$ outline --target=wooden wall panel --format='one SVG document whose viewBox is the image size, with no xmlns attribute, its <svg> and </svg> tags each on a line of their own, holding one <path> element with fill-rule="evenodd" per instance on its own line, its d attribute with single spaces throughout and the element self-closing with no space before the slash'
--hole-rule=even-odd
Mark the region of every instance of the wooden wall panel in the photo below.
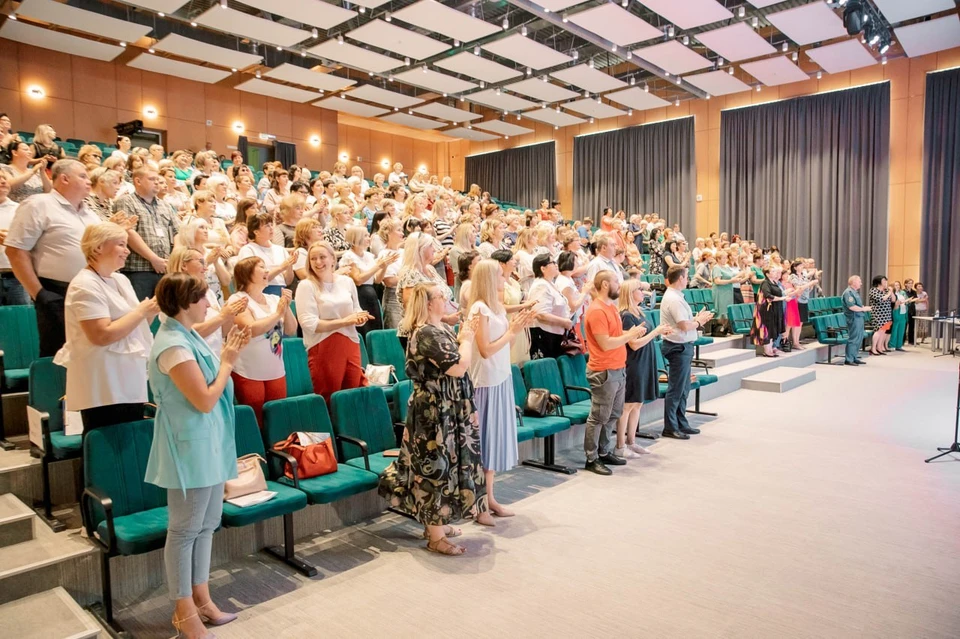
<svg viewBox="0 0 960 639">
<path fill-rule="evenodd" d="M 20 91 L 21 72 L 19 64 L 18 50 L 18 46 L 16 42 L 8 40 L 0 39 L 0 58 L 3 62 L 0 66 L 0 88 L 8 89 L 16 91 Z M 9 107 L 5 106 L 4 107 L 9 113 Z"/>
<path fill-rule="evenodd" d="M 105 107 L 116 108 L 117 100 L 117 88 L 114 67 L 111 63 L 79 57 L 74 57 L 71 61 L 75 84 L 73 97 L 76 102 Z"/>
<path fill-rule="evenodd" d="M 320 135 L 320 114 L 316 112 L 316 107 L 309 106 L 313 112 L 313 117 L 309 118 L 306 126 L 294 133 L 293 126 L 292 107 L 293 103 L 284 100 L 268 97 L 266 101 L 267 114 L 266 119 L 266 132 L 275 135 L 279 138 L 288 138 L 295 137 L 308 140 L 314 135 Z M 317 158 L 320 150 L 316 150 Z"/>
<path fill-rule="evenodd" d="M 250 130 L 257 131 L 270 132 L 267 123 L 267 98 L 261 95 L 245 92 L 241 92 L 240 99 L 240 107 L 239 120 L 244 123 L 245 128 Z"/>
<path fill-rule="evenodd" d="M 115 105 L 118 109 L 131 111 L 139 113 L 142 112 L 143 104 L 142 98 L 143 74 L 140 70 L 122 65 L 116 65 L 115 69 L 116 73 L 117 98 Z"/>
<path fill-rule="evenodd" d="M 171 76 L 167 78 L 167 116 L 173 119 L 203 123 L 206 118 L 206 111 L 204 87 L 201 83 Z"/>
<path fill-rule="evenodd" d="M 45 49 L 20 46 L 18 55 L 20 79 L 24 92 L 28 86 L 35 84 L 42 86 L 48 98 L 73 100 L 73 77 L 71 69 L 71 56 Z"/>
</svg>

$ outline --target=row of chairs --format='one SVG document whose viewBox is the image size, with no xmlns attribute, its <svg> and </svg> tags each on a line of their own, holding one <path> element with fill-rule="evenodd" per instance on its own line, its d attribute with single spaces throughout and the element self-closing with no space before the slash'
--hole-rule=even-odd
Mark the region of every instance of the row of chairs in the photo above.
<svg viewBox="0 0 960 639">
<path fill-rule="evenodd" d="M 844 311 L 842 300 L 841 296 L 833 296 L 829 297 L 815 297 L 808 300 L 808 313 L 811 318 L 816 316 L 840 313 Z"/>
<path fill-rule="evenodd" d="M 849 332 L 845 314 L 840 312 L 826 314 L 810 315 L 810 321 L 814 328 L 818 342 L 828 346 L 827 360 L 816 362 L 822 364 L 831 364 L 834 357 L 833 347 L 845 348 L 849 338 Z M 864 342 L 869 341 L 875 331 L 865 327 L 864 336 Z M 867 314 L 865 324 L 869 326 L 870 314 Z"/>
</svg>

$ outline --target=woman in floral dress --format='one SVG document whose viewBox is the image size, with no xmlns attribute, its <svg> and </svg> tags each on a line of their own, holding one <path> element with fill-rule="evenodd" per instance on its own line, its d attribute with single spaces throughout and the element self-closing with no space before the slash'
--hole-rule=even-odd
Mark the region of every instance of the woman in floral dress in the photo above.
<svg viewBox="0 0 960 639">
<path fill-rule="evenodd" d="M 417 284 L 409 295 L 401 328 L 409 335 L 405 371 L 413 386 L 404 434 L 398 459 L 387 468 L 380 480 L 379 491 L 392 507 L 408 513 L 424 525 L 428 550 L 447 555 L 462 555 L 466 548 L 450 542 L 448 538 L 460 536 L 461 531 L 449 524 L 465 518 L 487 516 L 484 476 L 480 455 L 479 425 L 473 400 L 474 389 L 468 374 L 476 320 L 462 324 L 459 339 L 444 322 L 446 298 L 436 284 Z"/>
</svg>

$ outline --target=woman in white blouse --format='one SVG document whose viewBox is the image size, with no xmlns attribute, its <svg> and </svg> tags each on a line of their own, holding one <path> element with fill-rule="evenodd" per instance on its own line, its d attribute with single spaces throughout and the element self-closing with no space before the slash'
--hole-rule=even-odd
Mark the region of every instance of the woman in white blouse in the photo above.
<svg viewBox="0 0 960 639">
<path fill-rule="evenodd" d="M 393 252 L 376 258 L 369 252 L 370 238 L 366 228 L 362 226 L 350 226 L 346 232 L 346 240 L 352 247 L 341 256 L 339 266 L 348 270 L 348 275 L 355 283 L 360 306 L 371 318 L 360 330 L 363 335 L 372 330 L 379 330 L 383 328 L 381 307 L 374 284 L 381 283 L 388 266 L 396 262 L 399 256 Z"/>
<path fill-rule="evenodd" d="M 516 269 L 516 274 L 524 294 L 528 293 L 533 283 L 535 277 L 533 272 L 532 263 L 538 247 L 536 232 L 534 229 L 528 228 L 521 231 L 518 235 L 514 250 L 517 262 Z"/>
<path fill-rule="evenodd" d="M 152 340 L 149 324 L 159 311 L 154 297 L 139 302 L 127 277 L 117 271 L 123 267 L 130 252 L 127 246 L 127 231 L 115 223 L 106 222 L 86 227 L 81 240 L 81 248 L 88 265 L 76 275 L 69 285 L 65 300 L 65 320 L 66 342 L 53 361 L 67 369 L 66 382 L 66 408 L 81 412 L 85 432 L 98 427 L 143 419 L 143 405 L 147 400 L 147 366 Z"/>
<path fill-rule="evenodd" d="M 239 297 L 229 304 L 224 304 L 214 291 L 208 286 L 205 296 L 209 304 L 204 321 L 193 325 L 193 329 L 210 345 L 212 352 L 219 353 L 224 345 L 224 337 L 233 325 L 235 316 L 246 309 L 248 302 L 247 298 Z M 184 273 L 205 281 L 208 273 L 203 254 L 200 250 L 181 246 L 174 249 L 168 259 L 168 273 Z"/>
<path fill-rule="evenodd" d="M 222 220 L 227 224 L 233 224 L 237 217 L 237 211 L 235 205 L 227 201 L 230 182 L 226 175 L 222 173 L 217 173 L 210 176 L 207 181 L 207 189 L 213 193 L 215 200 L 215 213 L 216 217 Z"/>
<path fill-rule="evenodd" d="M 196 249 L 203 254 L 206 271 L 202 277 L 215 298 L 222 304 L 224 300 L 223 289 L 229 290 L 230 283 L 232 278 L 226 265 L 226 260 L 231 254 L 219 245 L 209 241 L 210 229 L 209 223 L 201 218 L 192 218 L 185 226 L 181 226 L 181 230 L 178 235 L 176 244 L 188 248 Z"/>
<path fill-rule="evenodd" d="M 190 222 L 192 218 L 200 218 L 208 222 L 210 230 L 209 242 L 225 247 L 229 242 L 229 232 L 223 219 L 215 216 L 217 204 L 214 194 L 207 190 L 197 190 L 191 198 L 193 212 L 184 219 L 181 226 Z"/>
<path fill-rule="evenodd" d="M 493 217 L 487 219 L 481 224 L 480 231 L 480 237 L 481 243 L 478 250 L 483 259 L 489 259 L 493 252 L 500 249 L 507 227 L 501 218 Z"/>
<path fill-rule="evenodd" d="M 295 228 L 293 245 L 294 245 L 293 255 L 296 259 L 293 267 L 296 278 L 291 288 L 295 291 L 299 281 L 307 280 L 307 249 L 315 242 L 323 239 L 323 228 L 318 220 L 311 218 L 302 218 L 297 224 Z"/>
<path fill-rule="evenodd" d="M 294 275 L 293 268 L 296 261 L 296 255 L 288 255 L 284 248 L 272 243 L 273 229 L 273 217 L 265 212 L 254 215 L 250 215 L 247 220 L 248 243 L 241 248 L 238 254 L 240 260 L 249 257 L 257 257 L 261 259 L 267 269 L 268 279 L 268 285 L 265 292 L 270 295 L 280 296 L 284 287 L 292 283 Z"/>
<path fill-rule="evenodd" d="M 360 307 L 356 286 L 351 278 L 337 272 L 337 259 L 333 247 L 325 241 L 318 241 L 309 246 L 307 278 L 299 284 L 296 295 L 297 314 L 303 330 L 304 345 L 307 350 L 309 371 L 315 392 L 329 401 L 333 392 L 367 385 L 361 362 L 358 327 L 364 326 L 372 317 Z"/>
<path fill-rule="evenodd" d="M 403 261 L 399 271 L 397 287 L 401 306 L 405 307 L 406 302 L 417 284 L 428 283 L 436 284 L 446 301 L 447 314 L 443 318 L 444 323 L 455 325 L 459 322 L 458 308 L 454 302 L 453 292 L 444 279 L 440 276 L 432 265 L 435 253 L 435 246 L 433 238 L 416 230 L 405 239 L 403 254 Z M 401 343 L 405 346 L 407 336 L 399 328 L 398 333 Z"/>
<path fill-rule="evenodd" d="M 564 335 L 573 325 L 569 304 L 567 299 L 555 284 L 559 271 L 556 263 L 549 253 L 543 253 L 533 258 L 533 270 L 536 278 L 529 292 L 529 300 L 536 300 L 536 323 L 530 328 L 531 340 L 531 359 L 556 358 L 563 354 L 562 343 Z"/>
<path fill-rule="evenodd" d="M 276 169 L 270 182 L 270 188 L 266 193 L 263 199 L 262 209 L 272 215 L 279 206 L 282 199 L 289 194 L 290 180 L 289 173 L 284 169 Z"/>
</svg>

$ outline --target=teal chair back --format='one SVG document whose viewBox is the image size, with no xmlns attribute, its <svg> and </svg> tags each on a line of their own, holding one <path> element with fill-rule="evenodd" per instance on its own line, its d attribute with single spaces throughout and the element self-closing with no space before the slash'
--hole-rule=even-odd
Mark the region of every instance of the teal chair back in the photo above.
<svg viewBox="0 0 960 639">
<path fill-rule="evenodd" d="M 292 337 L 285 337 L 282 344 L 282 355 L 284 364 L 288 397 L 300 396 L 313 393 L 313 386 L 309 371 L 307 355 L 302 338 Z"/>
<path fill-rule="evenodd" d="M 391 389 L 395 414 L 395 421 L 399 423 L 406 423 L 409 406 L 409 401 L 412 394 L 412 381 L 406 380 L 393 385 Z"/>
<path fill-rule="evenodd" d="M 369 331 L 366 336 L 367 349 L 370 362 L 377 365 L 393 365 L 398 381 L 407 379 L 405 372 L 405 354 L 398 338 L 396 328 Z"/>
<path fill-rule="evenodd" d="M 3 352 L 3 361 L 5 370 L 20 369 L 27 369 L 33 361 L 39 357 L 39 341 L 35 308 L 31 305 L 14 305 L 12 306 L 0 306 L 0 348 Z"/>
<path fill-rule="evenodd" d="M 656 361 L 656 365 L 658 372 L 658 378 L 660 373 L 665 373 L 667 370 L 667 366 L 665 358 L 662 353 L 661 344 L 662 346 L 662 339 L 658 337 L 650 345 L 654 350 Z"/>
<path fill-rule="evenodd" d="M 661 318 L 661 312 L 658 308 L 654 310 L 644 311 L 645 316 L 646 316 L 654 329 L 659 326 Z"/>
<path fill-rule="evenodd" d="M 365 344 L 364 340 L 361 335 L 361 338 L 358 343 L 359 343 L 359 347 L 361 359 L 361 365 L 365 370 L 369 362 L 369 358 Z"/>
<path fill-rule="evenodd" d="M 286 440 L 290 434 L 298 431 L 334 434 L 326 403 L 321 395 L 309 394 L 266 402 L 263 407 L 264 421 L 262 433 L 264 448 L 272 448 L 275 443 Z M 269 464 L 271 479 L 283 475 L 283 464 L 272 457 Z"/>
<path fill-rule="evenodd" d="M 519 366 L 516 364 L 511 364 L 511 370 L 515 401 L 515 405 L 522 407 L 526 406 L 525 405 L 527 390 L 524 379 Z"/>
<path fill-rule="evenodd" d="M 746 335 L 750 333 L 752 327 L 755 304 L 736 304 L 728 306 L 728 316 L 730 320 L 733 333 L 741 335 Z"/>
<path fill-rule="evenodd" d="M 29 367 L 29 378 L 28 405 L 39 411 L 49 413 L 48 425 L 51 432 L 64 430 L 63 415 L 61 407 L 61 399 L 66 393 L 66 369 L 53 363 L 53 357 L 35 359 Z"/>
<path fill-rule="evenodd" d="M 564 386 L 577 386 L 589 388 L 589 383 L 586 376 L 586 367 L 587 363 L 586 358 L 582 353 L 574 356 L 562 356 L 557 359 L 557 364 L 560 374 Z M 570 404 L 591 399 L 590 395 L 582 391 L 565 388 L 566 403 Z"/>
<path fill-rule="evenodd" d="M 238 405 L 234 406 L 235 414 L 235 436 L 236 448 L 238 457 L 250 454 L 255 454 L 265 457 L 265 450 L 261 432 L 253 409 L 246 405 Z"/>
<path fill-rule="evenodd" d="M 555 394 L 561 398 L 566 398 L 562 381 L 556 359 L 548 358 L 529 361 L 525 363 L 522 369 L 526 389 L 539 388 L 547 389 L 551 394 Z"/>
<path fill-rule="evenodd" d="M 153 419 L 133 422 L 97 428 L 87 433 L 84 438 L 84 483 L 86 487 L 95 487 L 112 499 L 114 518 L 165 506 L 167 502 L 167 490 L 143 481 L 152 443 L 154 426 Z M 101 512 L 85 513 L 94 528 L 105 518 Z"/>
<path fill-rule="evenodd" d="M 811 323 L 813 317 L 818 316 L 825 313 L 825 310 L 827 306 L 826 298 L 811 298 L 808 303 L 808 315 L 811 319 Z"/>
<path fill-rule="evenodd" d="M 366 442 L 369 455 L 396 448 L 396 441 L 389 409 L 383 389 L 378 386 L 369 386 L 335 392 L 331 398 L 331 409 L 335 433 L 360 439 Z M 357 446 L 349 442 L 342 442 L 345 460 L 361 456 L 361 452 Z"/>
</svg>

